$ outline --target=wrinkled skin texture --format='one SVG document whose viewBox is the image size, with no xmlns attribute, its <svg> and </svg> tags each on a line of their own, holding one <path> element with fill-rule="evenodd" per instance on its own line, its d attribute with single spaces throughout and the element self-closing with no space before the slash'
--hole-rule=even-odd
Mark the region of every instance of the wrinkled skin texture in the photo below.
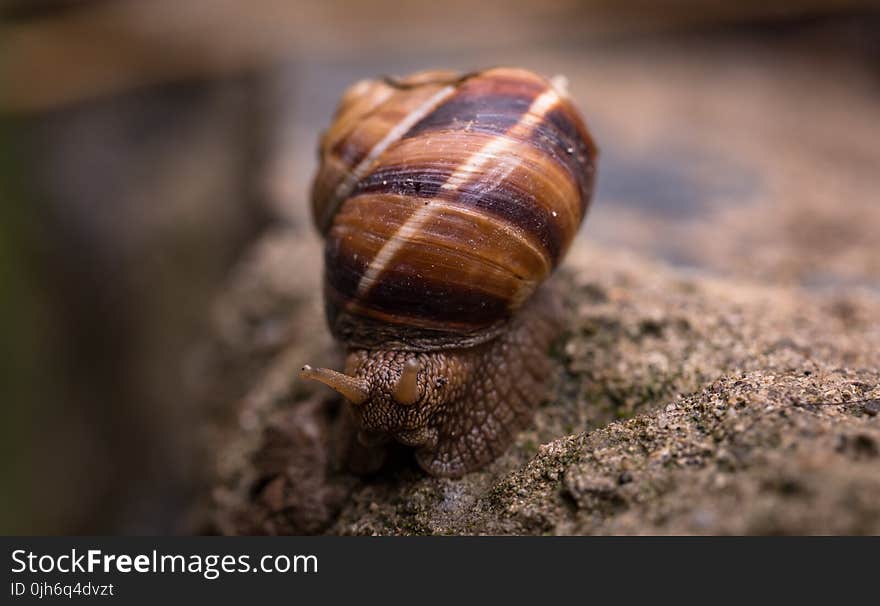
<svg viewBox="0 0 880 606">
<path fill-rule="evenodd" d="M 368 380 L 370 387 L 370 398 L 359 406 L 349 405 L 357 432 L 357 443 L 348 448 L 349 466 L 359 471 L 370 471 L 382 464 L 386 444 L 390 439 L 415 448 L 415 459 L 425 471 L 438 476 L 457 477 L 484 466 L 502 453 L 516 436 L 516 432 L 531 423 L 534 408 L 545 398 L 554 367 L 548 351 L 561 326 L 560 306 L 548 287 L 542 289 L 511 321 L 509 327 L 493 340 L 474 347 L 427 352 L 351 349 L 347 358 L 346 373 Z M 414 357 L 419 361 L 419 398 L 415 404 L 404 406 L 396 402 L 391 395 L 407 360 Z"/>
</svg>

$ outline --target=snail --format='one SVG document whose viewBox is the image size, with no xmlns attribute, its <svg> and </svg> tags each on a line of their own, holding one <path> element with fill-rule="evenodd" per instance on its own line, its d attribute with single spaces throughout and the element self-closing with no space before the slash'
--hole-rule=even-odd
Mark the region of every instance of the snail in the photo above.
<svg viewBox="0 0 880 606">
<path fill-rule="evenodd" d="M 453 477 L 481 468 L 501 454 L 520 430 L 531 423 L 536 405 L 545 398 L 551 367 L 548 351 L 560 328 L 558 298 L 544 282 L 562 260 L 588 209 L 593 188 L 597 148 L 566 91 L 563 79 L 548 80 L 525 69 L 496 68 L 465 74 L 437 70 L 355 83 L 343 94 L 331 125 L 322 135 L 319 152 L 320 165 L 311 189 L 314 223 L 325 239 L 324 300 L 329 331 L 347 348 L 345 372 L 304 366 L 300 376 L 326 384 L 348 400 L 361 457 L 382 459 L 383 444 L 394 441 L 413 448 L 417 463 L 431 475 Z"/>
</svg>

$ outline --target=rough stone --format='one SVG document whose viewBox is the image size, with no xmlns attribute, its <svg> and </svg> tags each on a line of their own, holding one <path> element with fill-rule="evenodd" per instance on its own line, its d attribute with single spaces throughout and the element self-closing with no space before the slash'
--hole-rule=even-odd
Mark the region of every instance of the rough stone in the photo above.
<svg viewBox="0 0 880 606">
<path fill-rule="evenodd" d="M 219 462 L 206 513 L 212 529 L 232 533 L 426 534 L 745 534 L 880 533 L 880 425 L 875 404 L 880 398 L 880 302 L 869 293 L 819 294 L 796 287 L 781 287 L 678 271 L 635 257 L 581 244 L 569 255 L 567 298 L 577 313 L 553 353 L 561 369 L 554 396 L 540 407 L 533 427 L 521 433 L 513 447 L 485 469 L 456 480 L 429 478 L 405 454 L 377 475 L 361 479 L 335 470 L 332 419 L 339 405 L 327 392 L 292 379 L 303 361 L 335 362 L 309 282 L 285 280 L 274 274 L 287 270 L 277 259 L 310 250 L 297 233 L 283 230 L 270 234 L 240 274 L 249 286 L 233 285 L 218 306 L 226 325 L 240 325 L 237 314 L 253 313 L 254 300 L 288 318 L 286 336 L 254 360 L 253 339 L 228 338 L 209 347 L 208 360 L 250 360 L 249 371 L 235 377 L 240 395 L 231 399 L 221 376 L 215 376 L 219 409 L 234 408 L 236 422 L 221 424 L 207 437 L 208 451 Z"/>
</svg>

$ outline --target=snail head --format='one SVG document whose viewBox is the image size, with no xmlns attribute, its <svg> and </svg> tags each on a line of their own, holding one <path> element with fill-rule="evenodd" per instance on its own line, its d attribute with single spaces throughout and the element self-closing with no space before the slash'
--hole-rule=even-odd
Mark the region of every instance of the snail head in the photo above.
<svg viewBox="0 0 880 606">
<path fill-rule="evenodd" d="M 435 412 L 457 398 L 464 379 L 461 365 L 454 355 L 442 352 L 434 352 L 427 354 L 397 351 L 355 350 L 348 355 L 345 373 L 323 368 L 303 367 L 299 377 L 321 382 L 340 394 L 349 402 L 356 421 L 365 433 L 384 433 L 393 435 L 398 441 L 411 446 L 424 445 L 437 438 L 432 428 Z"/>
</svg>

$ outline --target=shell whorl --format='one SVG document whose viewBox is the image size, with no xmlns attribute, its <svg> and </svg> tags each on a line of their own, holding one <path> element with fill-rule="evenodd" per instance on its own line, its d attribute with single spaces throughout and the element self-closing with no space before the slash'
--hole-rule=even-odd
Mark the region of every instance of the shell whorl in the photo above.
<svg viewBox="0 0 880 606">
<path fill-rule="evenodd" d="M 593 186 L 596 148 L 583 122 L 566 93 L 538 75 L 522 69 L 499 68 L 463 75 L 444 72 L 424 72 L 399 80 L 362 81 L 345 92 L 332 125 L 321 140 L 321 165 L 313 186 L 313 210 L 317 226 L 325 236 L 325 300 L 330 328 L 338 338 L 359 346 L 422 349 L 477 343 L 494 335 L 514 310 L 521 306 L 564 256 L 587 210 Z"/>
</svg>

